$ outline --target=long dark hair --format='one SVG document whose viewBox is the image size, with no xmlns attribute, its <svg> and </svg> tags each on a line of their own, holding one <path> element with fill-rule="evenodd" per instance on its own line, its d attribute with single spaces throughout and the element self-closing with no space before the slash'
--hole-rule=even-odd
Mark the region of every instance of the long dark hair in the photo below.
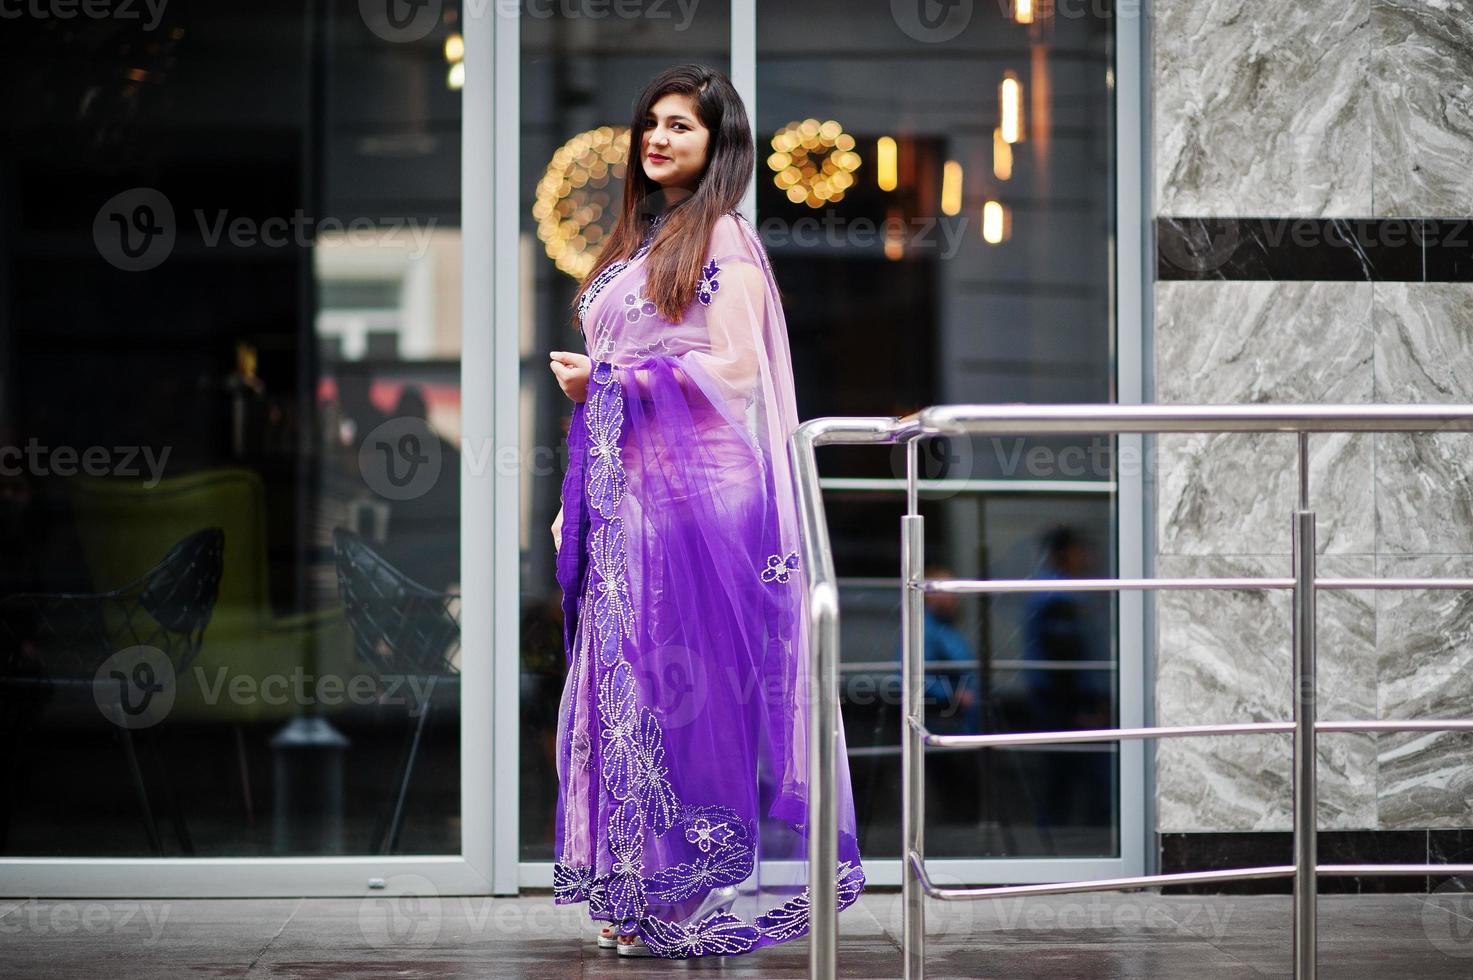
<svg viewBox="0 0 1473 980">
<path fill-rule="evenodd" d="M 632 119 L 622 207 L 594 266 L 581 283 L 572 301 L 576 328 L 578 299 L 600 272 L 615 261 L 627 260 L 636 252 L 656 213 L 667 213 L 649 249 L 646 296 L 655 303 L 663 319 L 678 323 L 695 292 L 713 229 L 722 215 L 738 207 L 752 178 L 755 151 L 746 109 L 727 76 L 718 70 L 696 63 L 667 68 L 652 80 L 636 102 Z M 693 96 L 699 121 L 709 130 L 706 164 L 693 195 L 677 203 L 671 203 L 682 191 L 668 192 L 644 173 L 641 158 L 642 138 L 653 104 L 669 92 Z"/>
</svg>

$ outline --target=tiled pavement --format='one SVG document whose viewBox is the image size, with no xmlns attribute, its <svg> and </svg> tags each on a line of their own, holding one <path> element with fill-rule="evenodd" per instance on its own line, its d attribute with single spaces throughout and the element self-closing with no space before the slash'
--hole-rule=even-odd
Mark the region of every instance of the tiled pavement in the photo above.
<svg viewBox="0 0 1473 980">
<path fill-rule="evenodd" d="M 623 959 L 593 947 L 591 925 L 579 908 L 555 907 L 546 893 L 511 899 L 449 896 L 401 906 L 391 899 L 149 900 L 0 900 L 0 977 L 118 980 L 176 978 L 290 978 L 294 980 L 460 978 L 567 980 L 582 977 L 652 978 L 693 972 L 774 980 L 807 976 L 805 940 L 735 958 L 692 961 Z M 1218 980 L 1290 976 L 1290 899 L 1277 896 L 1194 896 L 1098 893 L 976 903 L 928 903 L 928 976 L 935 978 Z M 1372 980 L 1388 976 L 1416 980 L 1473 977 L 1473 902 L 1467 893 L 1433 895 L 1335 895 L 1321 897 L 1320 974 L 1326 980 Z M 900 973 L 898 893 L 872 890 L 841 916 L 840 975 L 853 978 L 896 978 Z"/>
</svg>

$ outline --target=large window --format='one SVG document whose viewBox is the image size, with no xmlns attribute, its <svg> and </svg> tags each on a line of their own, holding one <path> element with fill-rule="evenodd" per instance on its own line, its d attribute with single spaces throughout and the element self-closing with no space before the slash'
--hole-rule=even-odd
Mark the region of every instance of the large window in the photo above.
<svg viewBox="0 0 1473 980">
<path fill-rule="evenodd" d="M 7 741 L 0 856 L 297 856 L 461 852 L 458 669 L 460 350 L 460 100 L 453 58 L 458 7 L 435 3 L 435 18 L 408 32 L 375 22 L 352 1 L 219 0 L 207 4 L 73 8 L 29 6 L 0 30 L 0 76 L 11 99 L 0 127 L 0 705 Z"/>
<path fill-rule="evenodd" d="M 848 4 L 760 2 L 757 54 L 758 224 L 785 293 L 801 415 L 901 415 L 930 404 L 1112 401 L 1112 242 L 1111 19 L 1049 4 Z M 1114 575 L 1115 502 L 1109 441 L 999 438 L 925 443 L 921 476 L 950 482 L 920 496 L 930 577 L 1004 578 Z M 935 731 L 971 732 L 1108 726 L 1115 713 L 1113 596 L 1061 591 L 1034 596 L 927 598 L 928 724 Z M 864 854 L 899 857 L 899 495 L 893 481 L 904 474 L 903 454 L 860 447 L 819 453 L 841 590 L 843 710 Z M 927 853 L 935 857 L 1110 856 L 1117 853 L 1115 747 L 1089 745 L 935 754 L 928 761 Z M 835 129 L 861 159 L 839 200 L 823 179 L 823 156 Z M 793 183 L 792 133 L 821 161 Z"/>
</svg>

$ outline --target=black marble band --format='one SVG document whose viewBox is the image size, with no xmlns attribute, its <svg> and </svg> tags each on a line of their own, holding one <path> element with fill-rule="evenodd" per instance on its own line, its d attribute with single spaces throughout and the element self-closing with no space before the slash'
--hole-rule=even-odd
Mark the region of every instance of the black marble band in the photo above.
<svg viewBox="0 0 1473 980">
<path fill-rule="evenodd" d="M 1473 281 L 1473 218 L 1207 218 L 1170 216 L 1156 219 L 1157 279 L 1165 280 L 1287 281 L 1304 280 L 1352 281 L 1441 282 Z"/>
<path fill-rule="evenodd" d="M 1473 846 L 1473 830 L 1409 830 L 1321 831 L 1316 835 L 1319 864 L 1412 864 L 1465 863 Z M 1196 832 L 1159 834 L 1161 872 L 1172 873 L 1293 864 L 1292 837 L 1288 832 Z M 1326 893 L 1410 892 L 1427 894 L 1449 886 L 1449 876 L 1410 876 L 1322 877 L 1319 890 Z M 1193 886 L 1169 886 L 1162 893 L 1237 894 L 1288 894 L 1292 889 L 1292 879 L 1283 878 Z"/>
</svg>

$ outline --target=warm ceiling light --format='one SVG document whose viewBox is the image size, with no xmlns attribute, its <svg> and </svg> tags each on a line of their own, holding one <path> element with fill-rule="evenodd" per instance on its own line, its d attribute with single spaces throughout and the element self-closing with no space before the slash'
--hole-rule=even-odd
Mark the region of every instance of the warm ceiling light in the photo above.
<svg viewBox="0 0 1473 980">
<path fill-rule="evenodd" d="M 999 202 L 994 200 L 987 200 L 984 205 L 982 215 L 982 237 L 988 244 L 999 244 L 1010 236 L 1010 216 L 1007 209 Z"/>
<path fill-rule="evenodd" d="M 961 212 L 962 199 L 963 169 L 959 161 L 949 160 L 944 162 L 941 193 L 941 208 L 944 215 L 953 216 Z"/>
<path fill-rule="evenodd" d="M 884 224 L 884 236 L 883 253 L 889 261 L 900 261 L 905 255 L 905 244 L 903 234 L 904 222 L 899 209 L 890 207 L 887 212 Z"/>
<path fill-rule="evenodd" d="M 457 33 L 452 33 L 445 39 L 444 52 L 447 62 L 454 63 L 464 59 L 464 42 L 462 36 Z"/>
<path fill-rule="evenodd" d="M 465 82 L 465 65 L 462 60 L 451 65 L 448 70 L 447 79 L 447 85 L 452 90 L 458 91 L 463 89 Z"/>
<path fill-rule="evenodd" d="M 1011 144 L 1004 140 L 1000 128 L 995 128 L 993 136 L 993 172 L 995 177 L 1000 180 L 1008 180 L 1012 177 L 1013 163 L 1013 156 Z"/>
<path fill-rule="evenodd" d="M 1014 7 L 1014 18 L 1017 23 L 1022 24 L 1031 24 L 1034 20 L 1034 5 L 1033 0 L 1015 0 Z"/>
<path fill-rule="evenodd" d="M 1001 81 L 999 89 L 1000 113 L 1000 128 L 1004 141 L 1011 144 L 1022 140 L 1022 86 L 1016 76 L 1009 71 Z"/>
<path fill-rule="evenodd" d="M 877 182 L 880 189 L 886 191 L 893 191 L 897 186 L 897 147 L 896 142 L 892 137 L 884 136 L 878 139 L 876 156 Z"/>
</svg>

